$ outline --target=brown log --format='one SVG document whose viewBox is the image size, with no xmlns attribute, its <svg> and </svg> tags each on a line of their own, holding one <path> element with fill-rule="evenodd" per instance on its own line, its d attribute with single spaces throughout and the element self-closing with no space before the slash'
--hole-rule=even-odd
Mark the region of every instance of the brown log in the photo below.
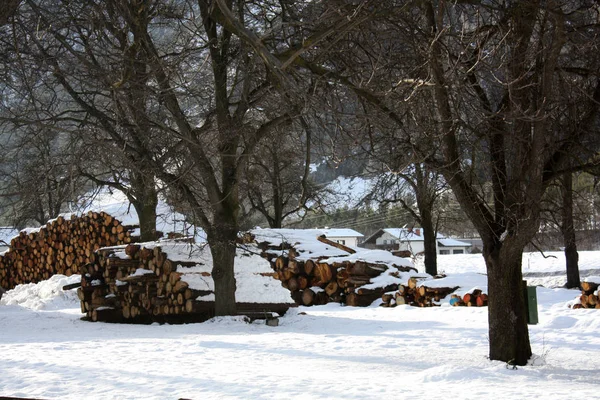
<svg viewBox="0 0 600 400">
<path fill-rule="evenodd" d="M 332 268 L 329 264 L 325 263 L 317 263 L 315 266 L 313 273 L 320 283 L 321 284 L 327 284 L 333 277 L 333 273 Z"/>
<path fill-rule="evenodd" d="M 306 274 L 307 275 L 312 275 L 315 267 L 315 264 L 313 260 L 306 260 L 304 264 L 304 271 Z"/>
<path fill-rule="evenodd" d="M 598 290 L 599 284 L 600 283 L 590 282 L 581 282 L 582 291 L 586 293 L 584 294 L 591 294 L 597 290 Z"/>
<path fill-rule="evenodd" d="M 363 275 L 371 277 L 379 276 L 383 272 L 389 269 L 384 265 L 370 264 L 361 261 L 357 261 L 357 262 L 353 264 L 349 264 L 346 268 L 347 272 L 352 275 Z"/>
<path fill-rule="evenodd" d="M 293 292 L 298 290 L 299 288 L 299 284 L 297 279 L 293 277 L 291 277 L 287 282 L 287 288 L 291 291 Z"/>
<path fill-rule="evenodd" d="M 287 266 L 288 262 L 288 261 L 287 257 L 281 256 L 280 256 L 276 258 L 276 262 L 275 262 L 277 271 L 278 270 L 281 270 L 285 268 Z"/>
<path fill-rule="evenodd" d="M 305 289 L 302 293 L 302 303 L 307 306 L 308 306 L 312 305 L 314 301 L 315 293 L 313 290 L 309 289 Z"/>
<path fill-rule="evenodd" d="M 325 292 L 328 296 L 332 296 L 339 291 L 339 287 L 336 281 L 330 281 L 325 288 Z"/>
</svg>

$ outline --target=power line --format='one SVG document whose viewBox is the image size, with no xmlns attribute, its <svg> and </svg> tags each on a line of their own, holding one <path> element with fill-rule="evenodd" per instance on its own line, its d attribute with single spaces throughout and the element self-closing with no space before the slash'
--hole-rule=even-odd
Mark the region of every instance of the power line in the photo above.
<svg viewBox="0 0 600 400">
<path fill-rule="evenodd" d="M 329 225 L 342 228 L 349 228 L 366 224 L 372 223 L 381 222 L 387 219 L 397 217 L 404 215 L 403 210 L 396 210 L 388 213 L 384 215 L 376 215 L 368 217 L 350 218 L 345 220 L 337 221 L 330 223 Z M 323 218 L 327 215 L 322 215 L 324 216 L 319 218 Z M 299 221 L 300 224 L 305 221 Z M 316 218 L 314 216 L 311 220 Z M 291 226 L 288 223 L 287 226 Z"/>
</svg>

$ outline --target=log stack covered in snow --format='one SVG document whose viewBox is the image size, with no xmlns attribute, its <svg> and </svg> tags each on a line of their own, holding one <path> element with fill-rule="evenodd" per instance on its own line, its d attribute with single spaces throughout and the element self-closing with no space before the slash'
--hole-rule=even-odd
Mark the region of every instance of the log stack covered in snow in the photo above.
<svg viewBox="0 0 600 400">
<path fill-rule="evenodd" d="M 571 307 L 575 309 L 584 308 L 591 308 L 600 309 L 600 276 L 593 276 L 587 278 L 581 282 L 582 293 L 577 300 Z"/>
<path fill-rule="evenodd" d="M 79 216 L 59 217 L 40 228 L 23 230 L 10 243 L 10 249 L 0 256 L 0 286 L 6 289 L 14 288 L 17 284 L 38 282 L 47 279 L 55 274 L 71 275 L 79 272 L 81 266 L 95 261 L 95 251 L 102 247 L 111 246 L 130 242 L 129 233 L 118 220 L 103 212 L 89 212 Z"/>
<path fill-rule="evenodd" d="M 82 284 L 78 291 L 82 312 L 93 321 L 122 322 L 187 322 L 202 321 L 214 316 L 214 284 L 211 277 L 212 261 L 208 246 L 185 243 L 163 242 L 139 244 L 100 249 L 97 262 L 82 269 Z M 238 313 L 243 315 L 271 312 L 282 314 L 294 303 L 288 291 L 278 286 L 276 281 L 272 279 L 268 262 L 250 251 L 239 250 L 235 263 L 235 271 L 237 283 L 236 298 Z"/>
<path fill-rule="evenodd" d="M 382 294 L 382 301 L 381 306 L 386 307 L 392 307 L 405 304 L 418 307 L 428 307 L 439 306 L 440 301 L 458 289 L 458 287 L 439 287 L 431 285 L 431 281 L 419 284 L 419 280 L 413 276 L 404 284 L 400 284 L 395 292 Z M 428 282 L 431 286 L 426 286 Z"/>
<path fill-rule="evenodd" d="M 358 251 L 328 240 L 320 236 L 322 232 L 315 230 L 272 229 L 259 229 L 251 231 L 252 237 L 248 241 L 255 240 L 262 251 L 262 255 L 270 261 L 274 272 L 273 276 L 280 281 L 283 287 L 288 288 L 297 304 L 309 306 L 325 304 L 329 302 L 340 302 L 353 306 L 368 306 L 385 293 L 396 289 L 399 283 L 404 282 L 411 276 L 418 276 L 417 271 L 409 260 L 397 257 L 386 251 L 361 249 Z"/>
</svg>

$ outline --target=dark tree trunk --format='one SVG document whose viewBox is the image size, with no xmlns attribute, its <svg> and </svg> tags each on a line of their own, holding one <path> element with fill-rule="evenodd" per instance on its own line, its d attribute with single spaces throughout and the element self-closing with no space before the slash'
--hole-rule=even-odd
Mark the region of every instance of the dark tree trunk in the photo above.
<svg viewBox="0 0 600 400">
<path fill-rule="evenodd" d="M 431 180 L 431 173 L 428 167 L 415 162 L 415 192 L 418 211 L 419 211 L 418 220 L 423 229 L 424 247 L 424 261 L 426 273 L 434 276 L 437 275 L 437 233 L 434 224 L 433 210 L 436 198 L 435 185 Z"/>
<path fill-rule="evenodd" d="M 140 231 L 140 240 L 143 242 L 158 240 L 156 226 L 157 213 L 156 215 L 157 200 L 156 193 L 154 197 L 145 198 L 142 202 L 137 202 L 133 203 L 135 209 L 138 215 Z"/>
<path fill-rule="evenodd" d="M 133 172 L 131 182 L 131 195 L 129 197 L 138 215 L 140 231 L 140 240 L 143 242 L 157 240 L 156 221 L 157 217 L 156 210 L 158 203 L 158 195 L 154 183 L 154 174 L 149 177 Z"/>
<path fill-rule="evenodd" d="M 488 305 L 490 359 L 502 361 L 516 365 L 526 365 L 532 354 L 530 345 L 527 322 L 527 313 L 523 291 L 521 267 L 523 248 L 519 243 L 515 243 L 511 238 L 506 238 L 504 242 L 499 242 L 491 245 L 484 243 L 484 254 L 488 275 L 488 292 L 489 296 Z"/>
<path fill-rule="evenodd" d="M 230 223 L 228 226 L 222 225 L 217 228 L 213 229 L 212 234 L 208 234 L 208 241 L 213 259 L 212 277 L 214 281 L 215 305 L 215 316 L 236 315 L 236 301 L 235 297 L 236 287 L 236 283 L 234 271 L 234 262 L 236 254 L 236 247 L 237 229 Z"/>
<path fill-rule="evenodd" d="M 578 256 L 573 218 L 573 204 L 572 173 L 567 173 L 562 176 L 562 224 L 561 228 L 563 237 L 564 251 L 566 260 L 567 288 L 575 288 L 580 287 L 580 276 L 578 264 Z"/>
<path fill-rule="evenodd" d="M 423 228 L 424 244 L 424 256 L 425 272 L 433 276 L 437 275 L 437 257 L 436 234 L 433 222 L 432 214 L 431 210 L 424 210 L 420 210 L 421 226 Z"/>
</svg>

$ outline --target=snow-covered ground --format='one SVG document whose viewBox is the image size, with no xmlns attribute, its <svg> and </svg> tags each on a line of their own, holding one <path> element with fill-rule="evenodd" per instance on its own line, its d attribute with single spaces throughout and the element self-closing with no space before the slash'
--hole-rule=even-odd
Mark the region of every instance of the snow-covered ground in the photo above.
<svg viewBox="0 0 600 400">
<path fill-rule="evenodd" d="M 577 291 L 556 287 L 565 266 L 559 260 L 526 254 L 523 268 L 529 282 L 548 286 L 538 288 L 539 324 L 529 327 L 534 356 L 528 366 L 510 369 L 503 363 L 488 360 L 487 309 L 445 306 L 425 309 L 402 306 L 394 308 L 357 308 L 334 305 L 292 309 L 281 319 L 279 327 L 269 327 L 260 322 L 248 324 L 237 318 L 218 318 L 202 324 L 178 325 L 118 325 L 80 321 L 79 305 L 74 292 L 64 292 L 59 288 L 77 277 L 56 277 L 36 285 L 22 285 L 4 295 L 0 303 L 0 396 L 82 399 L 175 399 L 179 398 L 208 399 L 287 399 L 292 398 L 343 399 L 426 398 L 461 399 L 487 398 L 512 399 L 534 398 L 553 399 L 597 398 L 600 391 L 600 310 L 571 310 L 566 305 L 578 295 Z M 477 281 L 484 270 L 480 255 L 440 256 L 440 267 L 450 278 L 465 282 Z M 600 252 L 581 252 L 580 257 L 584 277 L 600 267 Z"/>
</svg>

